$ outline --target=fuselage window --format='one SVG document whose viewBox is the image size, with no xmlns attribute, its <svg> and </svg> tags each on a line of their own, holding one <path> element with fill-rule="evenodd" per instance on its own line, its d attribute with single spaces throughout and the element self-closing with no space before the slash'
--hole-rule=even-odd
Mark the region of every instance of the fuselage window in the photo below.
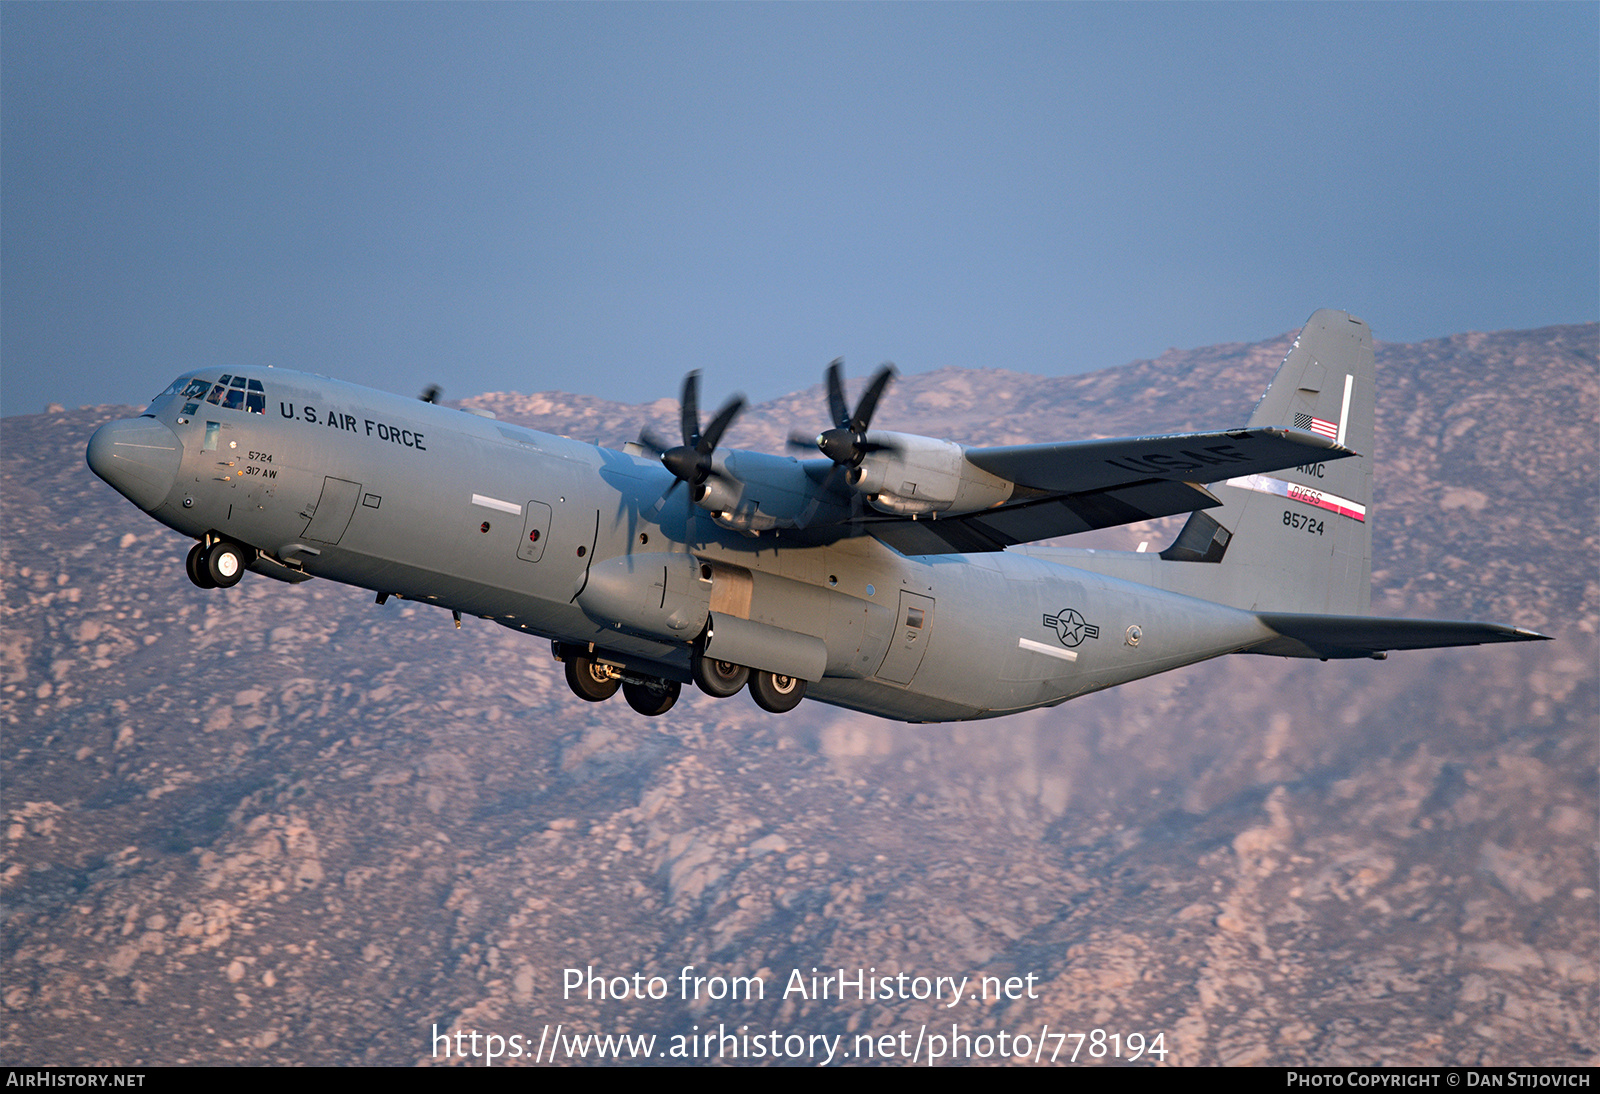
<svg viewBox="0 0 1600 1094">
<path fill-rule="evenodd" d="M 247 409 L 250 413 L 265 414 L 265 407 L 266 403 L 263 385 L 257 380 L 251 378 L 248 382 Z"/>
</svg>

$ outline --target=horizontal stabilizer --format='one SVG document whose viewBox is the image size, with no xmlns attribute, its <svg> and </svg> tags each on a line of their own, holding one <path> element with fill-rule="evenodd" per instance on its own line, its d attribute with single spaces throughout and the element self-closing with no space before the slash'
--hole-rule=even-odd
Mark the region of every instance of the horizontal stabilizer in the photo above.
<svg viewBox="0 0 1600 1094">
<path fill-rule="evenodd" d="M 1549 640 L 1549 636 L 1521 628 L 1482 622 L 1402 619 L 1356 616 L 1258 612 L 1256 616 L 1279 636 L 1253 648 L 1250 652 L 1289 657 L 1314 657 L 1324 659 L 1377 657 L 1390 650 L 1441 648 L 1505 642 Z"/>
</svg>

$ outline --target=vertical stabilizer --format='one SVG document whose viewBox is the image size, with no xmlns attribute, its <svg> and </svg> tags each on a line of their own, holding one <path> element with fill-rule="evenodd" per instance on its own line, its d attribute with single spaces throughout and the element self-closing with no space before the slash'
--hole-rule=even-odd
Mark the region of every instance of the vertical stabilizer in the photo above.
<svg viewBox="0 0 1600 1094">
<path fill-rule="evenodd" d="M 1250 419 L 1250 426 L 1287 428 L 1321 434 L 1356 452 L 1357 456 L 1235 479 L 1210 486 L 1224 506 L 1195 513 L 1165 557 L 1207 572 L 1202 597 L 1257 611 L 1334 614 L 1368 614 L 1370 603 L 1375 377 L 1371 331 L 1363 321 L 1338 310 L 1319 310 L 1310 317 Z"/>
</svg>

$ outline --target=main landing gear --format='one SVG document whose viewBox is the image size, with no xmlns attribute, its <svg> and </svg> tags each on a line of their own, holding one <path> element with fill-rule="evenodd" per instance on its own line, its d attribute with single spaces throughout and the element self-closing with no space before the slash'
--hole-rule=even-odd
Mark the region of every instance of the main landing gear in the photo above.
<svg viewBox="0 0 1600 1094">
<path fill-rule="evenodd" d="M 590 702 L 604 701 L 614 695 L 622 682 L 621 676 L 611 667 L 601 664 L 588 656 L 568 654 L 565 660 L 565 674 L 569 687 L 579 697 Z"/>
<path fill-rule="evenodd" d="M 693 674 L 695 683 L 706 693 L 716 698 L 730 697 L 742 689 L 750 679 L 751 672 L 748 668 L 728 662 L 705 657 L 697 654 L 693 660 Z"/>
<path fill-rule="evenodd" d="M 610 698 L 620 689 L 629 706 L 642 715 L 655 717 L 671 709 L 681 695 L 681 685 L 678 681 L 641 674 L 600 658 L 585 647 L 563 646 L 558 644 L 553 652 L 563 662 L 567 683 L 575 695 L 589 702 L 600 702 Z M 794 709 L 805 695 L 806 680 L 697 656 L 693 660 L 692 677 L 702 691 L 716 698 L 728 698 L 746 687 L 759 707 L 773 713 L 783 713 Z"/>
<path fill-rule="evenodd" d="M 562 654 L 567 682 L 573 692 L 585 701 L 600 702 L 612 697 L 620 687 L 629 706 L 644 716 L 657 716 L 666 712 L 675 704 L 681 692 L 681 685 L 676 681 L 644 676 L 627 675 L 618 667 L 604 663 L 587 653 L 569 651 Z"/>
<path fill-rule="evenodd" d="M 750 668 L 703 655 L 697 643 L 692 665 L 693 679 L 702 691 L 716 698 L 730 697 L 747 686 L 754 701 L 762 708 L 773 713 L 784 713 L 795 708 L 805 694 L 806 682 L 801 679 Z"/>
<path fill-rule="evenodd" d="M 217 539 L 208 544 L 204 541 L 196 543 L 187 556 L 185 567 L 187 575 L 193 584 L 203 589 L 230 588 L 238 583 L 253 559 L 250 549 L 224 539 Z"/>
<path fill-rule="evenodd" d="M 759 670 L 751 672 L 748 686 L 752 697 L 759 707 L 772 713 L 785 713 L 795 708 L 804 696 L 807 682 L 802 679 Z"/>
<path fill-rule="evenodd" d="M 666 712 L 676 703 L 681 691 L 681 686 L 677 681 L 662 680 L 648 683 L 635 683 L 627 680 L 621 685 L 625 700 L 637 712 L 646 716 L 656 716 Z"/>
</svg>

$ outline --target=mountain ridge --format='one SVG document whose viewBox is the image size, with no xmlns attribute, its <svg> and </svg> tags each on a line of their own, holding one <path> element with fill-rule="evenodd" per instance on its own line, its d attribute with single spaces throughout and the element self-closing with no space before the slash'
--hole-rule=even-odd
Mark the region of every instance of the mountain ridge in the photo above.
<svg viewBox="0 0 1600 1094">
<path fill-rule="evenodd" d="M 1381 344 L 1374 612 L 1492 619 L 1553 632 L 1556 642 L 1325 664 L 1233 657 L 995 723 L 909 727 L 807 704 L 783 718 L 690 694 L 662 720 L 572 698 L 542 643 L 410 603 L 378 608 L 359 589 L 250 580 L 224 593 L 195 590 L 182 575 L 184 542 L 111 493 L 82 463 L 88 432 L 125 408 L 91 408 L 5 419 L 0 793 L 5 813 L 2 1058 L 7 1064 L 435 1063 L 433 1028 L 536 1035 L 546 1021 L 579 1031 L 684 1034 L 725 1024 L 854 1038 L 952 1021 L 951 1010 L 902 998 L 867 1002 L 774 997 L 791 970 L 869 968 L 936 975 L 1035 975 L 1039 994 L 953 1012 L 970 1032 L 1163 1032 L 1169 1063 L 1594 1063 L 1597 1057 L 1596 782 L 1599 325 Z M 960 370 L 901 378 L 884 399 L 881 424 L 989 444 L 1241 425 L 1289 343 L 1288 337 L 1201 348 L 1075 377 Z M 621 443 L 645 424 L 675 429 L 676 400 L 630 405 L 574 397 L 486 395 L 464 400 L 513 421 Z M 686 964 L 705 975 L 765 976 L 774 995 L 760 1001 L 563 999 L 566 968 L 677 976 Z M 827 413 L 818 386 L 749 409 L 728 442 L 775 446 Z M 1122 547 L 1159 530 L 1128 528 Z"/>
</svg>

